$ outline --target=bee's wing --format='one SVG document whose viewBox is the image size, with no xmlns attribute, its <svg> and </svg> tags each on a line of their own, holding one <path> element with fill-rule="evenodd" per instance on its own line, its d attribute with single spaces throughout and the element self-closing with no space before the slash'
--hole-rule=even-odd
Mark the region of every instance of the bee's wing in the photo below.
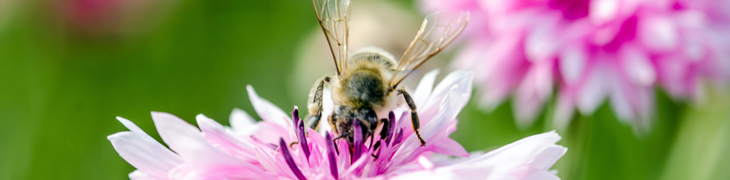
<svg viewBox="0 0 730 180">
<path fill-rule="evenodd" d="M 349 22 L 350 0 L 312 0 L 315 12 L 321 27 L 329 44 L 337 70 L 338 75 L 346 69 L 348 55 L 347 51 L 349 31 Z"/>
<path fill-rule="evenodd" d="M 469 16 L 469 12 L 461 12 L 457 13 L 445 12 L 437 12 L 428 15 L 424 21 L 416 36 L 401 58 L 395 69 L 395 73 L 390 81 L 390 85 L 395 88 L 400 82 L 408 76 L 411 72 L 433 56 L 438 53 L 457 37 L 464 29 L 468 22 Z"/>
</svg>

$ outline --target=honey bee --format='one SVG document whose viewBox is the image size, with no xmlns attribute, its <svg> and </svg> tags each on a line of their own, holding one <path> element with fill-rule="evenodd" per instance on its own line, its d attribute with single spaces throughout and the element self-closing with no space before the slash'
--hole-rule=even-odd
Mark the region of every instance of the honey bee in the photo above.
<svg viewBox="0 0 730 180">
<path fill-rule="evenodd" d="M 377 117 L 387 117 L 388 112 L 405 103 L 411 111 L 411 121 L 413 129 L 423 147 L 426 143 L 419 133 L 420 124 L 415 103 L 405 88 L 398 86 L 404 79 L 423 63 L 438 53 L 457 37 L 465 29 L 469 16 L 469 12 L 453 13 L 436 13 L 428 15 L 425 19 L 416 36 L 398 62 L 391 54 L 379 48 L 373 47 L 365 48 L 355 51 L 352 55 L 348 55 L 348 48 L 350 0 L 312 0 L 314 9 L 320 26 L 328 42 L 333 58 L 337 73 L 335 77 L 325 76 L 316 81 L 310 92 L 307 106 L 308 114 L 305 118 L 308 128 L 317 129 L 323 112 L 323 88 L 330 88 L 334 108 L 331 116 L 326 117 L 337 138 L 345 138 L 352 148 L 355 121 L 360 124 L 363 138 L 374 138 L 374 132 L 377 126 L 383 126 L 380 134 L 387 134 L 390 125 L 388 120 Z"/>
</svg>

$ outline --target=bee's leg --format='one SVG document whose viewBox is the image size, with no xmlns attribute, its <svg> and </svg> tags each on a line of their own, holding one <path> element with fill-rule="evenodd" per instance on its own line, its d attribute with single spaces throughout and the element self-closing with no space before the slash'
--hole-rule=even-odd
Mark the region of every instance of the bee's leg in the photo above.
<svg viewBox="0 0 730 180">
<path fill-rule="evenodd" d="M 332 140 L 334 145 L 335 145 L 335 150 L 338 155 L 339 153 L 339 149 L 337 145 L 337 140 L 343 138 L 347 138 L 349 135 L 350 134 L 346 132 L 336 137 Z M 350 149 L 352 149 L 351 147 Z"/>
<path fill-rule="evenodd" d="M 338 136 L 333 139 L 333 142 L 341 138 L 345 138 L 350 134 L 346 133 L 342 133 L 344 134 Z"/>
<path fill-rule="evenodd" d="M 404 88 L 401 88 L 397 90 L 398 94 L 402 94 L 407 104 L 411 110 L 412 123 L 413 129 L 421 143 L 421 146 L 425 146 L 425 142 L 421 136 L 419 131 L 420 127 L 420 123 L 417 112 L 417 108 L 414 101 Z"/>
<path fill-rule="evenodd" d="M 380 139 L 382 140 L 386 139 L 389 133 L 390 127 L 390 121 L 387 119 L 381 119 L 380 121 L 383 125 L 380 134 Z"/>
<path fill-rule="evenodd" d="M 321 118 L 323 109 L 323 92 L 325 83 L 329 84 L 330 80 L 330 76 L 325 76 L 317 81 L 316 81 L 314 85 L 310 91 L 308 100 L 307 102 L 308 114 L 305 118 L 307 121 L 307 126 L 315 130 L 319 129 L 318 128 L 319 122 Z"/>
<path fill-rule="evenodd" d="M 381 119 L 380 122 L 384 124 L 383 125 L 382 129 L 380 133 L 380 139 L 383 140 L 387 138 L 390 127 L 390 122 L 386 119 Z M 374 148 L 374 149 L 378 149 L 379 146 L 380 148 L 381 142 L 379 141 L 375 143 Z M 374 157 L 378 158 L 375 156 L 374 156 Z M 372 145 L 371 147 L 373 147 Z"/>
</svg>

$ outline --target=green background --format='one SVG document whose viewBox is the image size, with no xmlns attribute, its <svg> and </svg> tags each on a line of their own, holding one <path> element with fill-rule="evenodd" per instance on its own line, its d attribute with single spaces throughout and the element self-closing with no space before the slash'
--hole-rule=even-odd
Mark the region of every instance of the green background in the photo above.
<svg viewBox="0 0 730 180">
<path fill-rule="evenodd" d="M 133 170 L 113 149 L 106 136 L 126 129 L 114 119 L 116 115 L 128 118 L 159 140 L 149 115 L 150 111 L 170 112 L 194 124 L 195 115 L 202 113 L 227 125 L 228 116 L 234 107 L 254 112 L 246 94 L 245 86 L 251 84 L 261 96 L 287 111 L 294 105 L 303 106 L 304 99 L 292 96 L 290 82 L 297 46 L 317 27 L 310 0 L 269 1 L 221 0 L 189 0 L 169 1 L 166 10 L 144 30 L 132 33 L 90 33 L 64 22 L 53 9 L 62 1 L 19 0 L 8 12 L 0 12 L 0 33 L 0 179 L 128 179 L 127 174 Z M 657 90 L 657 121 L 651 132 L 637 137 L 628 125 L 621 124 L 605 104 L 592 116 L 577 115 L 559 143 L 569 148 L 568 152 L 554 167 L 564 179 L 730 179 L 730 152 L 730 92 L 726 90 L 710 90 L 703 103 L 690 103 L 672 99 Z M 528 136 L 551 130 L 549 114 L 543 116 L 528 130 L 517 129 L 513 120 L 511 105 L 507 102 L 491 112 L 480 111 L 473 101 L 460 114 L 459 129 L 452 136 L 470 151 L 490 150 Z M 417 14 L 413 1 L 396 1 L 396 5 L 405 7 Z"/>
</svg>

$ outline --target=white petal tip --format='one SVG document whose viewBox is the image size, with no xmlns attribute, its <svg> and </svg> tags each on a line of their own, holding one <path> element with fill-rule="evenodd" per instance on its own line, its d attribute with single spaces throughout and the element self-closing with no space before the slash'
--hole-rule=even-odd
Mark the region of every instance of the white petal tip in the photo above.
<svg viewBox="0 0 730 180">
<path fill-rule="evenodd" d="M 251 85 L 247 85 L 246 88 L 249 94 L 254 93 L 255 94 L 256 93 L 254 89 Z"/>
<path fill-rule="evenodd" d="M 539 135 L 542 136 L 546 136 L 550 139 L 556 142 L 562 139 L 562 138 L 555 130 L 551 130 L 553 131 L 546 132 L 542 134 Z"/>
<path fill-rule="evenodd" d="M 250 101 L 255 104 L 254 101 L 260 98 L 254 89 L 251 85 L 247 85 L 247 91 L 249 98 Z"/>
<path fill-rule="evenodd" d="M 129 131 L 121 131 L 123 132 L 118 132 L 108 136 L 107 137 L 108 140 L 113 142 L 114 141 L 120 138 L 122 138 L 122 136 L 124 136 L 129 133 L 132 133 Z"/>
<path fill-rule="evenodd" d="M 218 124 L 214 120 L 202 114 L 198 114 L 196 117 L 196 120 L 197 122 L 200 127 L 210 127 L 214 124 Z"/>
<path fill-rule="evenodd" d="M 156 116 L 160 116 L 168 113 L 162 112 L 152 111 L 150 112 L 153 117 Z"/>
<path fill-rule="evenodd" d="M 166 112 L 161 112 L 153 111 L 152 110 L 151 115 L 154 121 L 155 120 L 159 120 L 161 118 L 177 118 L 177 116 L 171 114 Z"/>
<path fill-rule="evenodd" d="M 126 125 L 131 123 L 132 125 L 133 123 L 131 121 L 125 118 L 118 116 L 117 115 L 116 119 L 126 126 Z"/>
<path fill-rule="evenodd" d="M 202 123 L 207 123 L 208 119 L 211 119 L 206 116 L 202 114 L 198 114 L 197 116 L 196 114 L 196 120 L 199 125 L 204 124 Z"/>
<path fill-rule="evenodd" d="M 238 108 L 234 108 L 236 109 L 233 109 L 229 117 L 230 120 L 233 120 L 235 118 L 242 118 L 251 117 L 243 110 Z"/>
<path fill-rule="evenodd" d="M 186 122 L 186 121 L 172 114 L 164 112 L 157 112 L 153 111 L 151 113 L 153 121 L 158 129 L 158 130 L 162 127 L 172 124 L 176 124 L 182 122 Z"/>
</svg>

